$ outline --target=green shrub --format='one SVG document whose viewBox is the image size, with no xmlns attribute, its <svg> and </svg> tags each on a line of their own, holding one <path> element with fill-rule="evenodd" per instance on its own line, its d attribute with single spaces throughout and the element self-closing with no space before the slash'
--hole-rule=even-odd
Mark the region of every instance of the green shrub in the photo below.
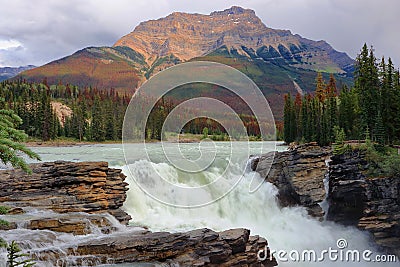
<svg viewBox="0 0 400 267">
<path fill-rule="evenodd" d="M 334 132 L 335 142 L 333 145 L 333 154 L 336 155 L 341 155 L 351 150 L 351 147 L 347 144 L 345 144 L 346 135 L 345 134 L 344 129 L 339 127 L 340 126 L 334 126 L 333 130 Z"/>
<path fill-rule="evenodd" d="M 368 175 L 373 177 L 384 176 L 394 177 L 395 176 L 400 175 L 400 155 L 397 154 L 397 150 L 392 149 L 389 147 L 378 144 L 375 144 L 368 140 L 363 146 L 359 147 L 365 151 L 366 159 L 369 164 L 368 171 Z"/>
<path fill-rule="evenodd" d="M 3 215 L 8 213 L 10 209 L 9 207 L 4 206 L 0 206 L 0 215 Z"/>
<path fill-rule="evenodd" d="M 0 206 L 0 215 L 3 215 L 8 213 L 10 209 L 9 207 L 4 206 Z M 0 219 L 0 227 L 2 226 L 7 227 L 9 226 L 9 222 L 4 220 Z"/>
<path fill-rule="evenodd" d="M 0 248 L 7 248 L 8 245 L 6 241 L 0 237 Z"/>
<path fill-rule="evenodd" d="M 8 221 L 0 219 L 0 228 L 1 226 L 8 227 L 10 225 Z"/>
<path fill-rule="evenodd" d="M 382 162 L 382 166 L 383 172 L 388 174 L 390 176 L 399 176 L 400 174 L 400 156 L 398 155 L 393 154 L 387 157 L 386 157 L 384 162 Z"/>
</svg>

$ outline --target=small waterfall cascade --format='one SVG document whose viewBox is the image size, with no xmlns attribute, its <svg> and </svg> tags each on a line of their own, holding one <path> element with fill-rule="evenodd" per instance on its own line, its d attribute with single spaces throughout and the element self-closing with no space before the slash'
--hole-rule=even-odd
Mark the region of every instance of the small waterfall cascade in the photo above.
<svg viewBox="0 0 400 267">
<path fill-rule="evenodd" d="M 329 208 L 328 195 L 329 197 L 329 164 L 331 160 L 330 158 L 325 160 L 325 163 L 328 168 L 323 180 L 325 192 L 325 197 L 323 201 L 320 204 L 321 207 L 324 212 L 324 220 L 326 220 L 328 214 Z"/>
</svg>

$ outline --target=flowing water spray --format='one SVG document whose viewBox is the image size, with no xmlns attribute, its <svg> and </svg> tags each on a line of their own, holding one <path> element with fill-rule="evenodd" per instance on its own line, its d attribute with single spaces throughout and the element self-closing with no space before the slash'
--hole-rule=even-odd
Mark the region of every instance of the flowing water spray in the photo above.
<svg viewBox="0 0 400 267">
<path fill-rule="evenodd" d="M 290 251 L 295 250 L 301 251 L 313 249 L 318 252 L 330 247 L 337 249 L 337 240 L 342 239 L 346 240 L 350 249 L 356 249 L 361 251 L 374 249 L 370 242 L 369 236 L 353 227 L 344 227 L 331 222 L 321 222 L 309 216 L 304 208 L 297 207 L 283 208 L 279 207 L 276 196 L 278 191 L 276 187 L 269 183 L 263 183 L 259 190 L 251 194 L 249 190 L 250 183 L 254 176 L 262 183 L 262 179 L 257 173 L 247 172 L 234 190 L 223 198 L 207 206 L 195 208 L 180 208 L 163 204 L 143 193 L 137 185 L 132 176 L 127 176 L 130 189 L 127 193 L 128 197 L 124 205 L 125 210 L 133 217 L 132 224 L 146 226 L 155 231 L 183 231 L 206 227 L 217 231 L 240 227 L 251 229 L 251 234 L 265 237 L 268 241 L 270 249 Z M 200 185 L 204 181 L 209 181 L 220 175 L 221 169 L 215 168 L 193 177 L 181 176 L 175 168 L 165 163 L 154 163 L 143 160 L 129 166 L 134 175 L 142 177 L 142 181 L 157 187 L 158 174 L 153 169 L 166 173 L 171 182 L 178 182 L 183 185 L 190 186 Z M 376 262 L 368 265 L 364 262 L 357 263 L 337 262 L 326 261 L 318 264 L 325 266 L 367 266 L 378 266 Z M 223 176 L 225 184 L 236 180 L 235 175 L 241 175 L 241 170 L 237 170 Z M 313 263 L 305 262 L 280 262 L 278 266 L 309 266 Z M 160 194 L 170 198 L 174 198 L 173 192 L 166 191 L 162 188 L 157 188 Z M 215 192 L 206 190 L 198 197 L 212 199 Z M 126 174 L 128 166 L 124 166 L 124 171 Z M 391 266 L 389 263 L 381 266 Z"/>
<path fill-rule="evenodd" d="M 16 229 L 5 231 L 0 231 L 0 236 L 9 243 L 15 241 L 24 252 L 28 252 L 34 258 L 40 260 L 35 260 L 35 266 L 42 267 L 65 266 L 91 266 L 100 264 L 100 260 L 95 256 L 82 258 L 74 255 L 73 251 L 78 244 L 105 237 L 123 232 L 127 235 L 136 235 L 143 231 L 143 228 L 133 227 L 127 227 L 121 224 L 112 216 L 108 214 L 102 214 L 102 217 L 110 223 L 106 228 L 97 225 L 91 222 L 90 218 L 99 215 L 94 215 L 83 213 L 70 213 L 67 215 L 70 221 L 76 216 L 78 222 L 86 222 L 88 235 L 74 235 L 70 233 L 64 233 L 45 230 L 35 230 L 27 229 L 28 220 L 51 218 L 62 218 L 63 215 L 47 210 L 27 209 L 24 214 L 1 216 L 11 222 L 18 222 Z M 7 252 L 4 248 L 0 250 L 0 267 L 6 267 L 7 257 Z"/>
</svg>

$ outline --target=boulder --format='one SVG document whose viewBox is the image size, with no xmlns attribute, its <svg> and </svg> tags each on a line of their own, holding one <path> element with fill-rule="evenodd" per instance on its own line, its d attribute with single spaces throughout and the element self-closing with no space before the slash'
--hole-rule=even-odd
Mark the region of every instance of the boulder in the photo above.
<svg viewBox="0 0 400 267">
<path fill-rule="evenodd" d="M 123 232 L 119 232 L 99 238 L 86 241 L 77 244 L 72 248 L 66 249 L 68 257 L 54 257 L 54 250 L 45 250 L 35 253 L 35 257 L 39 260 L 47 260 L 51 259 L 61 266 L 67 266 L 73 261 L 79 265 L 83 264 L 87 265 L 127 263 L 142 262 L 159 263 L 163 262 L 167 266 L 266 266 L 276 266 L 277 264 L 274 258 L 268 258 L 260 262 L 257 257 L 258 251 L 267 248 L 267 241 L 257 236 L 250 237 L 250 231 L 246 229 L 234 229 L 222 232 L 215 232 L 209 229 L 198 229 L 184 233 L 153 232 L 145 231 L 138 232 L 134 235 L 128 235 Z"/>
</svg>

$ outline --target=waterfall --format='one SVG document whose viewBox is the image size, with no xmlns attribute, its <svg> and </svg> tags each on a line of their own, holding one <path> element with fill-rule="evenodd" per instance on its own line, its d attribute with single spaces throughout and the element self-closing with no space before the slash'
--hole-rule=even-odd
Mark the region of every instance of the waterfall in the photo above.
<svg viewBox="0 0 400 267">
<path fill-rule="evenodd" d="M 161 203 L 142 192 L 131 175 L 141 177 L 141 181 L 157 187 L 157 176 L 156 171 L 166 173 L 170 182 L 178 182 L 183 186 L 199 186 L 204 182 L 212 180 L 217 176 L 221 175 L 221 169 L 215 168 L 203 172 L 194 177 L 180 175 L 173 167 L 165 163 L 154 163 L 143 160 L 136 162 L 129 166 L 130 172 L 124 167 L 124 171 L 128 176 L 129 189 L 127 199 L 124 205 L 125 210 L 132 216 L 132 225 L 146 226 L 155 231 L 184 231 L 197 228 L 207 227 L 217 231 L 231 228 L 242 227 L 250 229 L 252 235 L 260 235 L 268 239 L 270 248 L 284 251 L 314 249 L 318 251 L 331 247 L 335 248 L 337 240 L 344 239 L 348 242 L 349 248 L 361 250 L 371 249 L 369 236 L 353 227 L 344 227 L 331 222 L 321 222 L 309 216 L 304 208 L 298 207 L 281 208 L 277 201 L 277 187 L 265 181 L 260 188 L 253 193 L 249 193 L 249 188 L 252 178 L 262 182 L 262 178 L 256 172 L 246 172 L 243 178 L 234 190 L 223 198 L 209 205 L 199 208 L 181 208 L 169 206 Z M 240 172 L 237 170 L 222 176 L 226 183 L 235 181 Z M 312 263 L 286 262 L 280 262 L 278 266 L 310 266 Z M 211 199 L 216 192 L 205 190 L 199 197 Z M 174 198 L 173 192 L 167 192 L 162 188 L 158 188 L 160 194 Z M 366 266 L 365 262 L 359 263 L 340 263 L 341 265 Z M 335 262 L 324 262 L 324 266 L 338 266 Z M 370 266 L 379 266 L 376 263 Z"/>
<path fill-rule="evenodd" d="M 329 192 L 329 174 L 328 169 L 323 180 L 325 192 L 325 197 L 323 201 L 320 204 L 321 207 L 324 212 L 324 219 L 325 221 L 329 210 L 329 204 L 328 200 Z M 329 169 L 329 163 L 331 160 L 330 158 L 325 160 L 325 164 Z"/>
<path fill-rule="evenodd" d="M 17 222 L 18 229 L 4 231 L 0 231 L 0 237 L 9 243 L 16 241 L 19 246 L 24 252 L 28 251 L 34 257 L 41 254 L 44 251 L 54 253 L 45 253 L 48 258 L 46 261 L 35 261 L 37 267 L 52 267 L 56 264 L 59 266 L 76 266 L 78 262 L 83 266 L 92 266 L 100 263 L 94 256 L 89 259 L 83 260 L 78 256 L 74 256 L 69 249 L 74 248 L 80 243 L 115 234 L 122 231 L 129 235 L 135 235 L 144 228 L 132 227 L 127 227 L 121 224 L 112 216 L 108 214 L 101 215 L 108 220 L 111 224 L 110 228 L 114 230 L 109 233 L 103 233 L 99 226 L 90 222 L 90 217 L 94 215 L 83 213 L 69 213 L 68 217 L 78 216 L 86 218 L 90 229 L 90 234 L 82 235 L 74 235 L 70 233 L 64 233 L 45 230 L 35 230 L 27 229 L 27 220 L 50 218 L 61 215 L 49 210 L 45 210 L 27 209 L 24 214 L 12 215 L 7 215 L 7 219 L 11 222 L 13 221 Z M 7 257 L 7 252 L 5 248 L 0 248 L 0 267 L 6 267 Z M 135 266 L 131 264 L 130 266 Z"/>
</svg>

